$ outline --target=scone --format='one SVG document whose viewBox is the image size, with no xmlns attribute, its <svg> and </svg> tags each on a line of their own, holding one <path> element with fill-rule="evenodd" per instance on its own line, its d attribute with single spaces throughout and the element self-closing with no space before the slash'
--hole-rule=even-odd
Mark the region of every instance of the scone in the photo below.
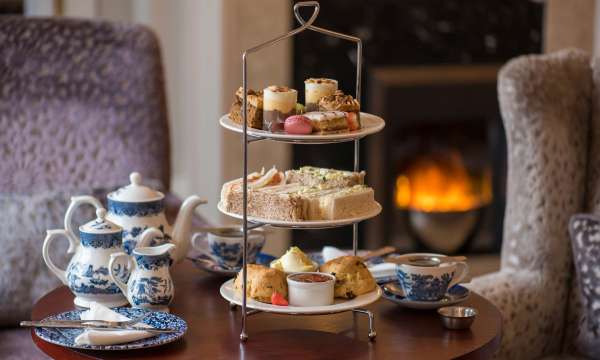
<svg viewBox="0 0 600 360">
<path fill-rule="evenodd" d="M 320 271 L 332 274 L 336 277 L 334 296 L 341 298 L 352 299 L 360 295 L 370 292 L 375 289 L 376 283 L 372 275 L 360 257 L 352 256 L 342 256 L 329 261 L 320 267 Z"/>
<path fill-rule="evenodd" d="M 246 292 L 247 296 L 255 300 L 266 303 L 271 303 L 271 297 L 273 292 L 277 292 L 287 299 L 287 283 L 285 273 L 277 269 L 269 268 L 263 265 L 249 264 L 247 266 L 247 285 Z M 243 281 L 242 270 L 237 275 L 234 282 L 234 288 L 237 294 L 242 296 L 242 283 Z"/>
</svg>

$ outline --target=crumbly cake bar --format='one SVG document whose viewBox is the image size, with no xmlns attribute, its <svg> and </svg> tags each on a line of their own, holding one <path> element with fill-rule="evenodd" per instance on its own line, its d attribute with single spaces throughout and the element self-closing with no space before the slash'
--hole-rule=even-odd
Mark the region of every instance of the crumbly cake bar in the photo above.
<svg viewBox="0 0 600 360">
<path fill-rule="evenodd" d="M 249 89 L 247 97 L 247 123 L 250 128 L 262 129 L 263 125 L 263 91 L 256 91 Z M 243 102 L 243 89 L 240 87 L 236 92 L 234 101 L 231 106 L 229 116 L 235 122 L 239 124 L 243 124 L 243 116 L 242 112 Z"/>
</svg>

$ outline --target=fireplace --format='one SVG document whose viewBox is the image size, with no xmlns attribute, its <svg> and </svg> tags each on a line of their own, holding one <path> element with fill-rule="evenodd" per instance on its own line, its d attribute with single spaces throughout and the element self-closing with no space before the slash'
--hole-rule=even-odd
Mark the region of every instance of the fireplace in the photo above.
<svg viewBox="0 0 600 360">
<path fill-rule="evenodd" d="M 441 66 L 373 68 L 370 80 L 370 110 L 386 118 L 386 130 L 366 141 L 368 182 L 376 189 L 377 200 L 385 207 L 382 215 L 367 224 L 368 236 L 373 246 L 392 244 L 404 250 L 419 250 L 452 253 L 470 251 L 493 251 L 500 246 L 504 201 L 505 163 L 506 145 L 497 103 L 496 87 L 497 65 L 447 65 Z"/>
<path fill-rule="evenodd" d="M 359 229 L 359 246 L 373 248 L 391 243 L 403 251 L 482 252 L 497 252 L 501 246 L 506 168 L 506 144 L 496 96 L 496 77 L 500 64 L 519 54 L 540 52 L 543 4 L 518 0 L 500 2 L 416 0 L 404 1 L 375 0 L 369 2 L 346 0 L 330 0 L 321 3 L 322 11 L 317 25 L 361 36 L 364 43 L 363 96 L 361 103 L 364 111 L 380 115 L 387 121 L 384 131 L 361 141 L 361 167 L 367 171 L 366 181 L 375 189 L 376 198 L 384 207 L 381 215 L 362 224 Z M 294 87 L 302 90 L 304 78 L 313 77 L 337 78 L 343 91 L 353 94 L 355 61 L 352 45 L 320 37 L 316 34 L 304 33 L 294 39 Z M 293 166 L 311 165 L 344 169 L 352 169 L 352 143 L 319 146 L 297 145 L 293 147 Z M 337 246 L 350 247 L 352 235 L 351 227 L 324 231 L 293 231 L 293 242 L 306 249 L 320 249 L 325 239 Z"/>
</svg>

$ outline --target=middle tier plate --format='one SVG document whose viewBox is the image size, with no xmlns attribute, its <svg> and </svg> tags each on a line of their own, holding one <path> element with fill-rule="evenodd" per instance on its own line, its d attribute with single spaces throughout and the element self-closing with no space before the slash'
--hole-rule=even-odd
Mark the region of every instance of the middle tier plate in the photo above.
<svg viewBox="0 0 600 360">
<path fill-rule="evenodd" d="M 375 207 L 367 212 L 356 217 L 333 220 L 317 220 L 295 221 L 288 221 L 268 219 L 249 216 L 247 218 L 249 222 L 267 224 L 277 227 L 303 229 L 320 229 L 338 227 L 356 223 L 369 219 L 378 215 L 383 210 L 379 203 L 375 202 Z M 229 212 L 224 209 L 222 202 L 219 202 L 217 206 L 219 211 L 229 216 L 239 219 L 243 219 L 243 216 L 240 214 Z"/>
<path fill-rule="evenodd" d="M 331 305 L 303 307 L 295 306 L 279 306 L 260 302 L 247 297 L 247 308 L 267 312 L 296 315 L 309 315 L 330 314 L 348 311 L 366 306 L 378 300 L 382 296 L 382 291 L 378 285 L 376 289 L 368 293 L 358 296 L 351 300 L 341 299 L 335 299 L 335 303 Z M 221 296 L 230 302 L 240 306 L 242 305 L 242 297 L 234 291 L 234 279 L 231 279 L 222 284 L 220 291 Z"/>
</svg>

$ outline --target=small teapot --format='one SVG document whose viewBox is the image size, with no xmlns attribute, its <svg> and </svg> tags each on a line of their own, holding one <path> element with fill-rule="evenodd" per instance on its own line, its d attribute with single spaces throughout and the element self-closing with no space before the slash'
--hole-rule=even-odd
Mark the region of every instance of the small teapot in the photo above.
<svg viewBox="0 0 600 360">
<path fill-rule="evenodd" d="M 140 235 L 144 230 L 153 227 L 157 228 L 161 231 L 161 235 L 152 240 L 150 246 L 159 245 L 165 243 L 174 243 L 176 247 L 171 256 L 174 262 L 178 262 L 185 258 L 190 246 L 192 217 L 194 209 L 198 206 L 208 202 L 195 195 L 188 197 L 183 203 L 178 214 L 173 228 L 168 224 L 165 214 L 164 194 L 146 186 L 142 185 L 142 176 L 134 171 L 130 176 L 130 184 L 108 194 L 108 212 L 107 219 L 123 228 L 123 248 L 127 254 L 131 255 L 134 248 L 138 247 Z M 101 203 L 95 198 L 91 196 L 82 196 L 80 200 L 101 208 Z"/>
<path fill-rule="evenodd" d="M 151 247 L 146 246 L 156 237 L 163 234 L 158 228 L 149 228 L 143 232 L 140 238 L 140 246 L 134 249 L 132 257 L 123 252 L 110 254 L 109 275 L 125 295 L 132 307 L 156 311 L 168 312 L 168 306 L 173 299 L 174 291 L 174 286 L 169 270 L 172 261 L 169 252 L 174 249 L 175 245 L 169 243 Z M 127 257 L 127 268 L 131 274 L 126 284 L 115 270 L 114 263 L 121 257 Z"/>
<path fill-rule="evenodd" d="M 77 198 L 73 198 L 65 216 L 65 224 L 70 224 L 64 229 L 48 230 L 43 245 L 42 253 L 44 261 L 49 268 L 76 296 L 74 300 L 75 305 L 88 308 L 91 302 L 98 302 L 108 307 L 115 307 L 127 304 L 127 300 L 123 295 L 115 282 L 110 278 L 108 266 L 111 254 L 122 251 L 122 228 L 106 220 L 107 211 L 101 207 L 96 210 L 97 219 L 90 221 L 79 228 L 80 237 L 78 239 L 71 228 L 71 216 L 79 203 Z M 66 252 L 74 254 L 65 270 L 60 269 L 54 264 L 49 255 L 49 249 L 53 240 L 64 235 L 69 241 L 69 248 Z M 112 270 L 116 278 L 126 278 L 129 274 L 123 266 Z"/>
</svg>

